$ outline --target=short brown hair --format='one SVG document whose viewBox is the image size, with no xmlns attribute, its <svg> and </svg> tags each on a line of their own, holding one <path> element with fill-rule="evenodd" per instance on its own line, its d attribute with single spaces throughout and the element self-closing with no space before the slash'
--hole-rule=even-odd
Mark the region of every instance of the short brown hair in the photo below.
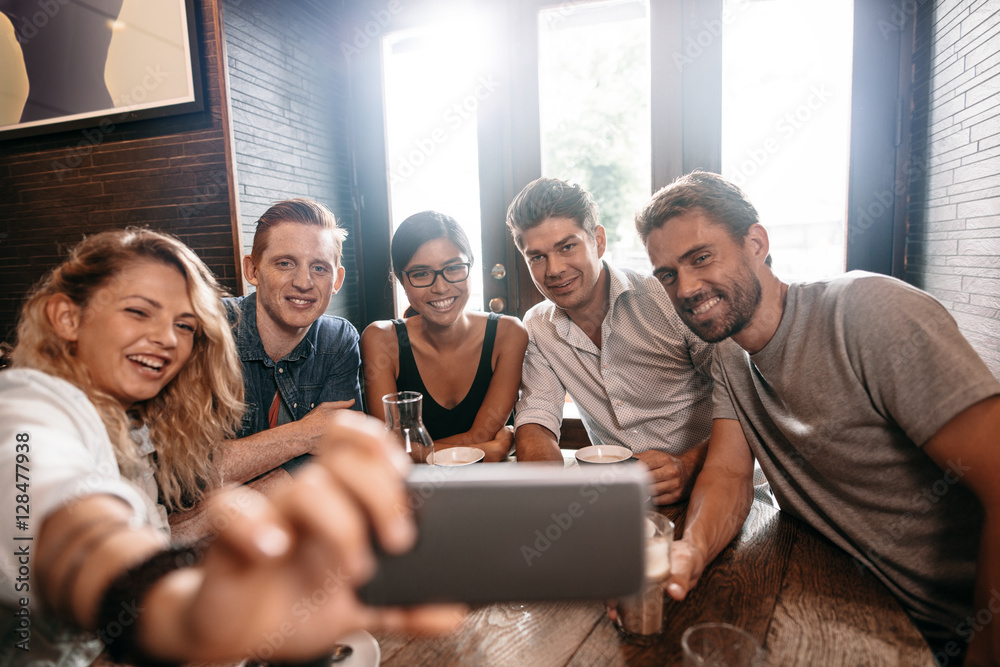
<svg viewBox="0 0 1000 667">
<path fill-rule="evenodd" d="M 726 227 L 734 240 L 742 240 L 751 226 L 759 223 L 758 213 L 743 191 L 717 174 L 696 170 L 677 179 L 657 192 L 636 216 L 635 221 L 637 232 L 644 245 L 652 231 L 661 227 L 671 219 L 688 213 L 694 210 L 699 210 L 716 222 Z"/>
<path fill-rule="evenodd" d="M 339 226 L 333 213 L 324 204 L 304 198 L 294 198 L 274 203 L 258 220 L 251 253 L 251 257 L 255 263 L 259 263 L 266 248 L 268 238 L 272 229 L 282 223 L 289 222 L 316 226 L 332 231 L 335 250 L 335 262 L 339 267 L 341 260 L 343 243 L 347 236 L 347 231 Z"/>
<path fill-rule="evenodd" d="M 695 211 L 700 211 L 713 221 L 724 227 L 735 242 L 742 242 L 751 226 L 759 223 L 759 215 L 747 196 L 740 188 L 715 173 L 695 170 L 659 190 L 635 216 L 635 227 L 644 246 L 651 232 L 662 227 L 671 219 Z M 770 253 L 765 260 L 766 266 L 772 266 Z"/>
<path fill-rule="evenodd" d="M 509 229 L 518 248 L 522 248 L 522 233 L 536 227 L 548 219 L 560 217 L 573 219 L 591 238 L 595 237 L 599 214 L 597 205 L 592 195 L 579 186 L 559 179 L 542 177 L 528 184 L 515 198 L 508 208 L 506 222 Z"/>
</svg>

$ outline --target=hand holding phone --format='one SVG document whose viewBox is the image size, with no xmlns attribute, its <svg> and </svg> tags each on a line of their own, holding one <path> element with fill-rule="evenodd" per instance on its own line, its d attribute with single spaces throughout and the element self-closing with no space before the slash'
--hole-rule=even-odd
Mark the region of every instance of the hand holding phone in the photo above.
<svg viewBox="0 0 1000 667">
<path fill-rule="evenodd" d="M 644 562 L 644 516 L 648 506 L 648 471 L 640 462 L 558 469 L 547 465 L 518 463 L 467 466 L 460 468 L 415 466 L 406 480 L 418 528 L 418 539 L 413 551 L 395 557 L 380 553 L 376 574 L 359 592 L 360 599 L 371 605 L 393 606 L 443 602 L 477 603 L 511 601 L 617 598 L 635 593 L 642 586 Z"/>
</svg>

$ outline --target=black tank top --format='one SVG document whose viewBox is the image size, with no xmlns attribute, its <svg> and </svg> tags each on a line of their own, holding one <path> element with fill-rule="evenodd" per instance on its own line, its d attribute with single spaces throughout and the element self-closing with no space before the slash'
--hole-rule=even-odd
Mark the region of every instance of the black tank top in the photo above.
<svg viewBox="0 0 1000 667">
<path fill-rule="evenodd" d="M 453 409 L 447 409 L 438 404 L 428 393 L 420 375 L 410 344 L 404 320 L 393 320 L 397 336 L 399 351 L 399 373 L 396 381 L 397 391 L 417 391 L 423 395 L 422 410 L 422 419 L 432 439 L 440 439 L 469 431 L 484 400 L 492 378 L 492 355 L 498 322 L 500 317 L 498 313 L 490 313 L 487 322 L 480 361 L 472 386 L 464 398 Z"/>
</svg>

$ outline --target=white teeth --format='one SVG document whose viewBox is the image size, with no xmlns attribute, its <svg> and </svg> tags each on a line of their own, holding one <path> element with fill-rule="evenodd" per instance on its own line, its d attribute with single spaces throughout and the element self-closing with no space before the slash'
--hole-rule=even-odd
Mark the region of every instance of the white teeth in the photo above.
<svg viewBox="0 0 1000 667">
<path fill-rule="evenodd" d="M 440 309 L 445 309 L 449 307 L 453 304 L 457 297 L 452 297 L 447 299 L 435 301 L 428 302 L 432 307 Z"/>
<path fill-rule="evenodd" d="M 702 314 L 706 312 L 720 301 L 720 297 L 716 297 L 706 302 L 697 308 L 692 310 L 692 314 L 698 315 Z"/>
<path fill-rule="evenodd" d="M 306 305 L 310 303 L 310 301 L 304 300 L 303 299 L 289 298 L 288 300 L 295 304 L 300 305 Z"/>
<path fill-rule="evenodd" d="M 138 355 L 128 355 L 127 358 L 146 367 L 156 370 L 160 370 L 164 365 L 164 361 L 155 357 L 136 354 Z"/>
</svg>

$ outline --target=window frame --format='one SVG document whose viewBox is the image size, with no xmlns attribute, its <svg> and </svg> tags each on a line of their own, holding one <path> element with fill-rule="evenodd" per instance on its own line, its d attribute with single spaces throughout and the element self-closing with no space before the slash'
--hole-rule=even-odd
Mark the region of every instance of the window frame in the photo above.
<svg viewBox="0 0 1000 667">
<path fill-rule="evenodd" d="M 903 277 L 904 271 L 910 111 L 912 107 L 913 16 L 898 25 L 892 0 L 855 0 L 846 259 L 847 270 L 860 269 Z M 566 3 L 549 0 L 480 0 L 503 39 L 492 68 L 501 85 L 478 109 L 480 199 L 484 255 L 477 263 L 484 275 L 484 301 L 499 297 L 507 303 L 504 312 L 521 316 L 541 298 L 504 224 L 507 205 L 522 188 L 541 174 L 537 57 L 537 10 Z M 651 44 L 652 192 L 695 168 L 721 172 L 722 110 L 722 39 L 712 39 L 697 57 L 680 69 L 674 56 L 707 25 L 721 24 L 723 0 L 650 0 Z M 389 272 L 390 211 L 385 136 L 382 109 L 381 49 L 374 43 L 354 56 L 350 62 L 355 176 L 354 204 L 359 240 L 360 297 L 364 323 L 395 316 Z M 420 11 L 400 13 L 391 29 L 406 29 L 409 17 L 419 17 Z M 508 276 L 502 280 L 491 279 L 490 271 L 495 263 L 504 263 Z M 349 22 L 363 21 L 368 4 L 362 2 Z M 411 8 L 436 4 L 436 0 L 411 0 Z"/>
</svg>

